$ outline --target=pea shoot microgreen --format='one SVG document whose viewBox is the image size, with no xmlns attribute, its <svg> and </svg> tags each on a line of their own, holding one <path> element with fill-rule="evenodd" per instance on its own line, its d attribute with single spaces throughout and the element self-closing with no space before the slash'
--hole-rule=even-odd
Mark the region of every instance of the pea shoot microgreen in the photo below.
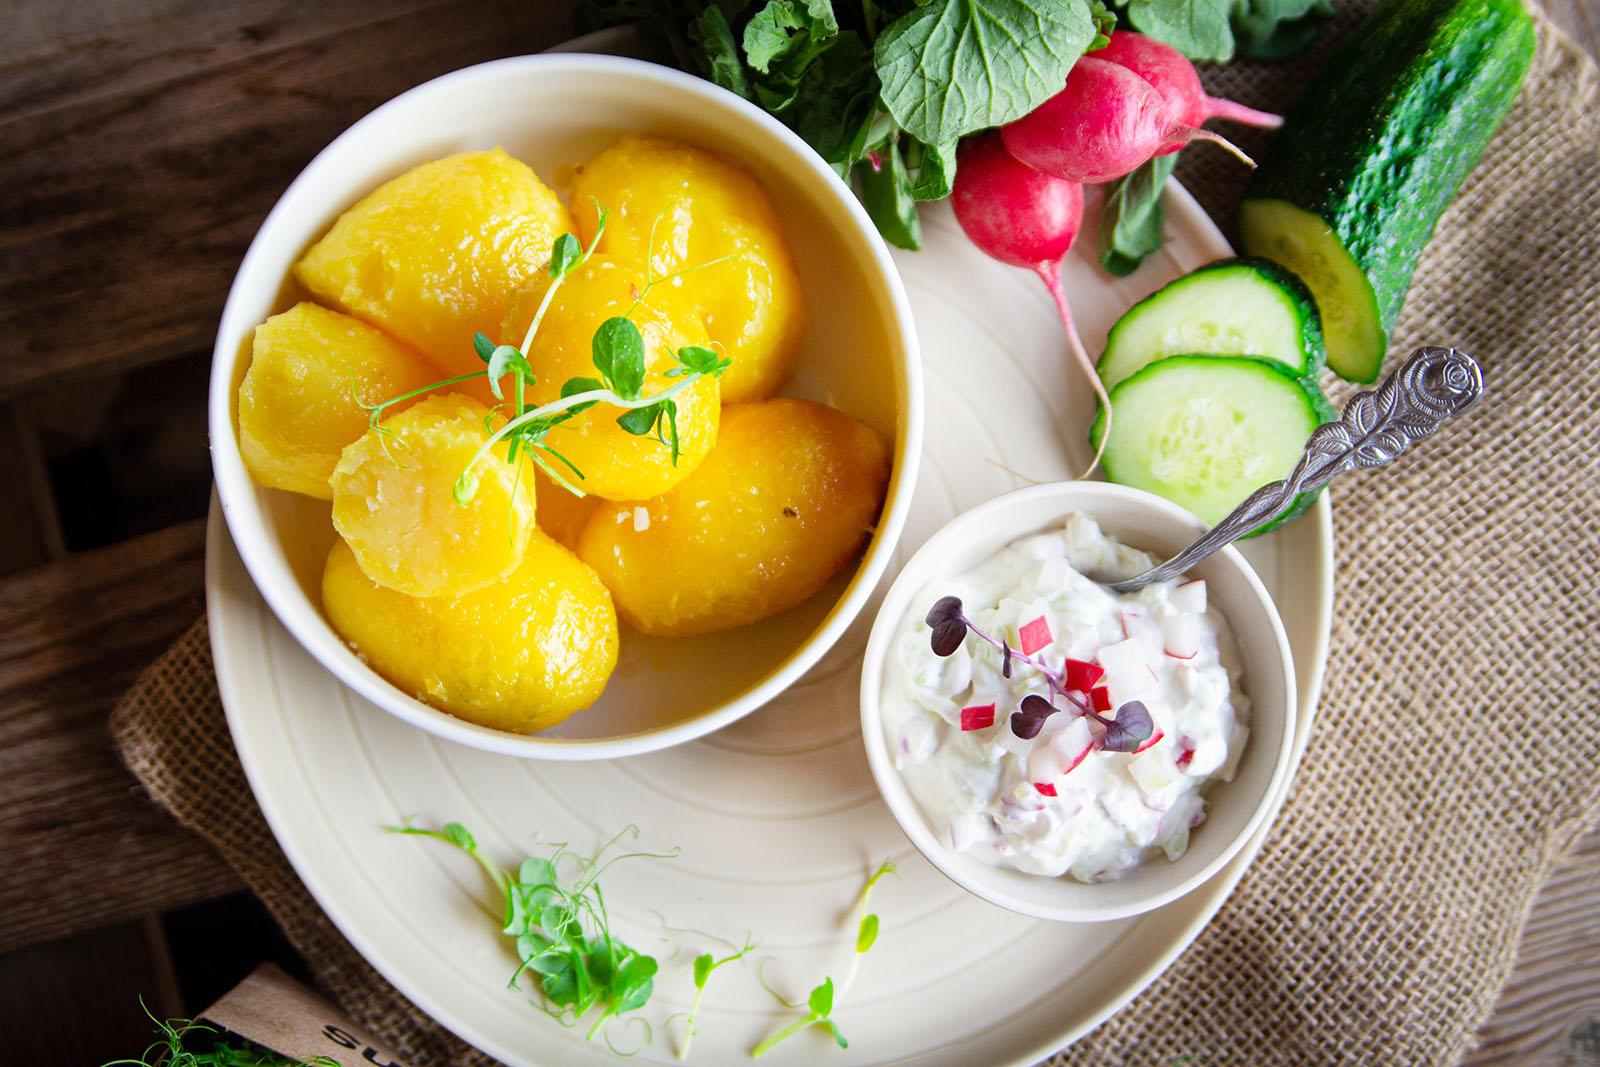
<svg viewBox="0 0 1600 1067">
<path fill-rule="evenodd" d="M 847 993 L 857 974 L 861 958 L 875 944 L 879 929 L 878 915 L 867 912 L 868 899 L 874 887 L 884 876 L 896 872 L 896 864 L 886 860 L 868 879 L 859 895 L 857 935 L 849 969 L 836 994 L 832 978 L 828 977 L 810 991 L 804 1006 L 805 1015 L 765 1039 L 750 1052 L 752 1058 L 759 1057 L 781 1042 L 811 1026 L 819 1026 L 828 1031 L 840 1048 L 848 1048 L 848 1043 L 831 1014 L 838 1001 Z M 791 1003 L 774 993 L 783 1004 L 800 1011 L 803 1005 Z"/>
<path fill-rule="evenodd" d="M 515 871 L 502 868 L 481 852 L 469 830 L 453 821 L 437 831 L 406 826 L 385 828 L 391 833 L 436 838 L 461 848 L 478 862 L 504 898 L 503 933 L 515 940 L 519 963 L 507 986 L 515 990 L 524 972 L 536 974 L 545 1012 L 569 1027 L 595 1008 L 602 1011 L 585 1036 L 592 1040 L 609 1019 L 642 1007 L 651 998 L 658 960 L 635 950 L 613 935 L 598 879 L 613 863 L 632 858 L 672 858 L 679 851 L 611 853 L 625 835 L 637 836 L 637 829 L 631 826 L 618 833 L 587 858 L 570 853 L 564 844 L 551 844 L 551 855 L 527 857 Z M 575 867 L 575 874 L 563 885 L 560 867 Z"/>
<path fill-rule="evenodd" d="M 756 946 L 755 940 L 749 935 L 739 950 L 720 958 L 709 952 L 695 958 L 692 969 L 695 993 L 686 1017 L 685 1035 L 677 1054 L 679 1060 L 687 1060 L 693 1037 L 697 1031 L 698 1014 L 708 980 L 713 972 L 724 965 L 744 959 Z"/>
<path fill-rule="evenodd" d="M 486 369 L 450 378 L 373 405 L 363 405 L 369 414 L 369 428 L 383 435 L 382 414 L 394 405 L 435 390 L 485 377 L 495 399 L 509 403 L 509 414 L 497 425 L 492 415 L 485 423 L 487 438 L 456 479 L 451 491 L 456 502 L 464 507 L 477 492 L 479 466 L 502 441 L 507 445 L 507 461 L 514 463 L 525 453 L 556 483 L 579 497 L 586 494 L 572 482 L 584 480 L 582 471 L 545 439 L 550 431 L 602 402 L 624 409 L 615 421 L 629 435 L 654 437 L 669 449 L 673 466 L 681 456 L 677 397 L 703 378 L 719 378 L 732 361 L 704 345 L 687 345 L 670 354 L 672 363 L 663 373 L 674 383 L 651 395 L 643 393 L 647 370 L 645 338 L 631 317 L 655 285 L 725 261 L 727 255 L 657 278 L 653 265 L 654 225 L 646 260 L 646 277 L 643 289 L 632 289 L 633 302 L 625 313 L 602 321 L 591 339 L 591 357 L 597 376 L 574 376 L 562 384 L 557 400 L 530 409 L 526 391 L 539 380 L 526 355 L 561 284 L 593 255 L 607 224 L 607 211 L 597 203 L 598 223 L 594 238 L 585 249 L 572 233 L 562 233 L 553 244 L 547 270 L 551 279 L 519 345 L 498 344 L 481 332 L 474 335 L 474 350 Z M 510 376 L 510 397 L 503 380 Z"/>
<path fill-rule="evenodd" d="M 336 1060 L 323 1056 L 303 1060 L 283 1055 L 242 1038 L 236 1039 L 221 1036 L 223 1032 L 207 1024 L 188 1019 L 159 1020 L 140 1002 L 146 1014 L 156 1026 L 159 1037 L 136 1059 L 123 1059 L 106 1063 L 103 1067 L 210 1067 L 340 1067 Z"/>
</svg>

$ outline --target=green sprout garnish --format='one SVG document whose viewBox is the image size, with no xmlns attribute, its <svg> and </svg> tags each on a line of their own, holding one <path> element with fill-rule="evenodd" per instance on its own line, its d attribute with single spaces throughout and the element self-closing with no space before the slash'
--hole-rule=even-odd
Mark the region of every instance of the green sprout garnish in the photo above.
<svg viewBox="0 0 1600 1067">
<path fill-rule="evenodd" d="M 158 1020 L 141 1001 L 141 1006 L 158 1030 L 159 1038 L 146 1048 L 140 1058 L 111 1061 L 102 1067 L 197 1067 L 340 1067 L 336 1060 L 321 1055 L 307 1060 L 286 1056 L 244 1039 L 237 1042 L 220 1036 L 213 1039 L 205 1051 L 186 1047 L 194 1038 L 223 1033 L 215 1027 L 189 1019 Z"/>
<path fill-rule="evenodd" d="M 707 982 L 714 971 L 727 964 L 744 959 L 756 946 L 755 940 L 748 935 L 741 949 L 722 958 L 717 958 L 711 953 L 703 953 L 693 961 L 693 982 L 696 990 L 686 1018 L 686 1026 L 684 1038 L 677 1054 L 679 1060 L 687 1060 L 692 1040 L 697 1030 L 697 1018 Z"/>
<path fill-rule="evenodd" d="M 774 996 L 789 1008 L 806 1011 L 803 1016 L 765 1039 L 750 1052 L 752 1058 L 758 1057 L 788 1038 L 811 1026 L 820 1026 L 829 1032 L 840 1048 L 848 1048 L 848 1042 L 831 1016 L 832 1010 L 848 991 L 856 976 L 861 958 L 875 943 L 879 929 L 878 915 L 867 912 L 868 897 L 876 883 L 884 876 L 895 872 L 897 866 L 891 861 L 885 861 L 868 879 L 859 897 L 856 943 L 849 970 L 837 993 L 831 977 L 827 977 L 809 993 L 805 1005 L 792 1004 L 774 992 Z"/>
<path fill-rule="evenodd" d="M 572 482 L 584 479 L 580 469 L 545 440 L 550 431 L 603 401 L 625 410 L 615 422 L 630 435 L 654 437 L 670 450 L 673 466 L 680 461 L 677 396 L 703 378 L 719 378 L 732 361 L 705 345 L 680 346 L 663 376 L 676 379 L 669 387 L 648 396 L 642 392 L 646 375 L 644 338 L 631 316 L 655 285 L 733 258 L 727 255 L 660 277 L 653 276 L 654 224 L 646 259 L 646 282 L 625 314 L 602 321 L 591 341 L 591 357 L 598 376 L 576 376 L 563 383 L 557 400 L 529 409 L 525 391 L 539 380 L 526 356 L 560 284 L 593 255 L 607 224 L 607 211 L 597 203 L 598 227 L 587 249 L 569 232 L 554 241 L 547 270 L 551 280 L 519 346 L 498 344 L 482 333 L 474 334 L 474 350 L 485 365 L 485 370 L 456 376 L 367 407 L 370 428 L 383 435 L 382 413 L 393 405 L 441 388 L 486 376 L 495 399 L 508 401 L 504 378 L 511 376 L 510 414 L 498 428 L 486 422 L 487 439 L 457 477 L 451 492 L 457 504 L 464 506 L 474 497 L 478 484 L 477 468 L 499 442 L 507 442 L 507 461 L 514 463 L 524 452 L 557 484 L 579 497 L 587 495 Z"/>
<path fill-rule="evenodd" d="M 626 945 L 612 933 L 598 879 L 613 863 L 630 858 L 672 858 L 679 854 L 677 848 L 667 852 L 640 851 L 606 855 L 626 834 L 637 836 L 637 828 L 629 826 L 605 843 L 589 858 L 575 856 L 562 844 L 551 844 L 552 855 L 529 857 L 514 872 L 500 867 L 482 854 L 469 830 L 453 821 L 437 831 L 409 827 L 386 827 L 389 833 L 432 837 L 455 845 L 476 859 L 504 898 L 504 934 L 515 939 L 519 964 L 507 986 L 518 990 L 518 980 L 526 971 L 536 974 L 545 1012 L 569 1027 L 597 1006 L 603 1010 L 585 1036 L 591 1040 L 610 1018 L 641 1008 L 652 995 L 658 960 Z M 563 886 L 559 870 L 563 863 L 576 867 L 576 876 Z"/>
</svg>

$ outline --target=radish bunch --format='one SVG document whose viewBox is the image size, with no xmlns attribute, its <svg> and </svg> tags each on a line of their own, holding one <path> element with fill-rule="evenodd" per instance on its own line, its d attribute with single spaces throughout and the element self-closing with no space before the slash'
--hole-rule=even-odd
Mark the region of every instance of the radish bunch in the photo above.
<svg viewBox="0 0 1600 1067">
<path fill-rule="evenodd" d="M 1042 279 L 1057 308 L 1071 351 L 1086 374 L 1106 415 L 1106 431 L 1085 476 L 1098 466 L 1111 421 L 1110 402 L 1078 335 L 1060 277 L 1060 264 L 1082 227 L 1083 185 L 1119 179 L 1157 155 L 1172 152 L 1194 139 L 1212 140 L 1250 163 L 1245 155 L 1220 136 L 1198 127 L 1207 118 L 1218 117 L 1264 127 L 1281 125 L 1281 118 L 1206 95 L 1190 62 L 1178 51 L 1142 35 L 1118 30 L 1110 35 L 1110 44 L 1074 63 L 1063 90 L 1027 115 L 1003 127 L 973 135 L 960 145 L 951 201 L 959 224 L 976 246 L 1002 262 L 1032 270 Z"/>
</svg>

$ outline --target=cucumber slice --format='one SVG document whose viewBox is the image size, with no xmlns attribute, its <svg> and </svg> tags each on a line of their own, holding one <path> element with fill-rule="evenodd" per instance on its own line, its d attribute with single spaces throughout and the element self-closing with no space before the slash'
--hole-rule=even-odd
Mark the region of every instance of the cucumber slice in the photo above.
<svg viewBox="0 0 1600 1067">
<path fill-rule="evenodd" d="M 1347 380 L 1370 382 L 1377 378 L 1388 340 L 1373 285 L 1329 225 L 1316 215 L 1284 200 L 1252 200 L 1241 204 L 1238 220 L 1242 246 L 1284 265 L 1307 284 L 1321 313 L 1329 360 L 1337 373 Z"/>
<path fill-rule="evenodd" d="M 1296 103 L 1254 175 L 1239 212 L 1241 246 L 1247 253 L 1276 259 L 1300 275 L 1314 292 L 1327 334 L 1327 365 L 1347 379 L 1369 383 L 1378 377 L 1387 342 L 1421 254 L 1444 211 L 1515 100 L 1536 48 L 1533 21 L 1521 0 L 1386 0 L 1348 36 Z"/>
<path fill-rule="evenodd" d="M 1110 408 L 1115 414 L 1105 446 L 1102 465 L 1110 481 L 1145 489 L 1185 507 L 1207 523 L 1215 524 L 1263 484 L 1286 477 L 1294 468 L 1313 429 L 1338 416 L 1318 386 L 1277 363 L 1250 357 L 1183 355 L 1155 361 L 1110 391 Z M 1318 492 L 1302 494 L 1286 513 L 1258 533 L 1278 526 L 1308 509 Z M 1103 410 L 1090 430 L 1095 444 L 1105 432 Z"/>
<path fill-rule="evenodd" d="M 1157 359 L 1180 354 L 1247 355 L 1277 360 L 1297 375 L 1314 379 L 1321 373 L 1325 358 L 1322 329 L 1313 297 L 1299 279 L 1276 264 L 1260 259 L 1229 259 L 1206 265 L 1172 282 L 1130 308 L 1112 328 L 1097 371 L 1108 390 Z"/>
</svg>

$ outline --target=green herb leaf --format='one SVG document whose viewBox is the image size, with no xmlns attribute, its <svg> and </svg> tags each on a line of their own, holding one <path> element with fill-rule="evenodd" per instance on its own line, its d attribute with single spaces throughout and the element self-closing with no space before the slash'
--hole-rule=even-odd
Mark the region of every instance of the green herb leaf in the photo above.
<svg viewBox="0 0 1600 1067">
<path fill-rule="evenodd" d="M 715 351 L 704 346 L 691 345 L 680 347 L 675 355 L 677 360 L 687 372 L 699 373 L 714 377 L 719 375 L 731 364 L 731 360 L 721 356 Z"/>
<path fill-rule="evenodd" d="M 602 377 L 620 397 L 631 400 L 639 397 L 645 374 L 643 338 L 637 326 L 628 317 L 616 316 L 604 321 L 596 331 L 592 341 L 592 359 Z"/>
<path fill-rule="evenodd" d="M 1105 198 L 1097 238 L 1097 251 L 1102 266 L 1110 273 L 1120 276 L 1131 274 L 1149 254 L 1160 248 L 1163 242 L 1164 213 L 1161 202 L 1162 190 L 1175 165 L 1178 152 L 1154 157 L 1112 185 Z"/>
<path fill-rule="evenodd" d="M 877 914 L 869 914 L 862 919 L 859 925 L 856 946 L 856 950 L 858 954 L 867 952 L 875 943 L 879 929 L 879 920 Z"/>
<path fill-rule="evenodd" d="M 834 989 L 832 980 L 829 976 L 809 993 L 807 1004 L 811 1013 L 820 1018 L 825 1018 L 831 1013 L 834 997 Z"/>
<path fill-rule="evenodd" d="M 910 250 L 920 249 L 922 234 L 914 196 L 904 161 L 897 146 L 890 143 L 882 153 L 857 165 L 856 174 L 864 207 L 884 238 L 898 247 Z"/>
<path fill-rule="evenodd" d="M 1087 0 L 949 0 L 920 7 L 896 20 L 875 42 L 875 62 L 884 104 L 902 128 L 927 144 L 950 145 L 967 133 L 1019 119 L 1060 90 L 1072 65 L 1094 40 L 1096 32 Z"/>
<path fill-rule="evenodd" d="M 563 233 L 555 240 L 548 272 L 551 278 L 561 278 L 571 271 L 583 258 L 583 249 L 576 237 L 570 233 Z"/>
<path fill-rule="evenodd" d="M 504 399 L 500 379 L 509 372 L 513 372 L 521 376 L 524 382 L 531 383 L 534 377 L 532 369 L 518 349 L 510 345 L 499 345 L 493 351 L 488 362 L 487 374 L 492 393 L 498 399 Z"/>
<path fill-rule="evenodd" d="M 653 433 L 657 422 L 663 413 L 661 404 L 653 404 L 645 407 L 629 409 L 615 419 L 617 424 L 628 433 L 637 436 L 647 436 Z"/>
<path fill-rule="evenodd" d="M 573 377 L 563 384 L 560 391 L 560 396 L 564 398 L 587 392 L 601 390 L 605 388 L 604 384 L 597 379 L 585 377 Z M 600 401 L 587 401 L 572 406 L 567 411 L 574 415 L 587 410 Z"/>
<path fill-rule="evenodd" d="M 457 822 L 449 822 L 441 829 L 446 840 L 468 851 L 475 851 L 477 847 L 475 840 L 469 831 L 461 824 Z"/>
<path fill-rule="evenodd" d="M 840 1048 L 848 1048 L 848 1042 L 840 1030 L 836 1022 L 830 1018 L 821 1019 L 820 1022 L 828 1032 L 829 1031 Z"/>
<path fill-rule="evenodd" d="M 709 952 L 695 958 L 693 966 L 693 979 L 696 989 L 704 989 L 715 964 L 714 957 Z"/>
<path fill-rule="evenodd" d="M 489 363 L 496 346 L 485 334 L 479 332 L 474 334 L 473 342 L 476 353 L 485 363 Z"/>
</svg>

